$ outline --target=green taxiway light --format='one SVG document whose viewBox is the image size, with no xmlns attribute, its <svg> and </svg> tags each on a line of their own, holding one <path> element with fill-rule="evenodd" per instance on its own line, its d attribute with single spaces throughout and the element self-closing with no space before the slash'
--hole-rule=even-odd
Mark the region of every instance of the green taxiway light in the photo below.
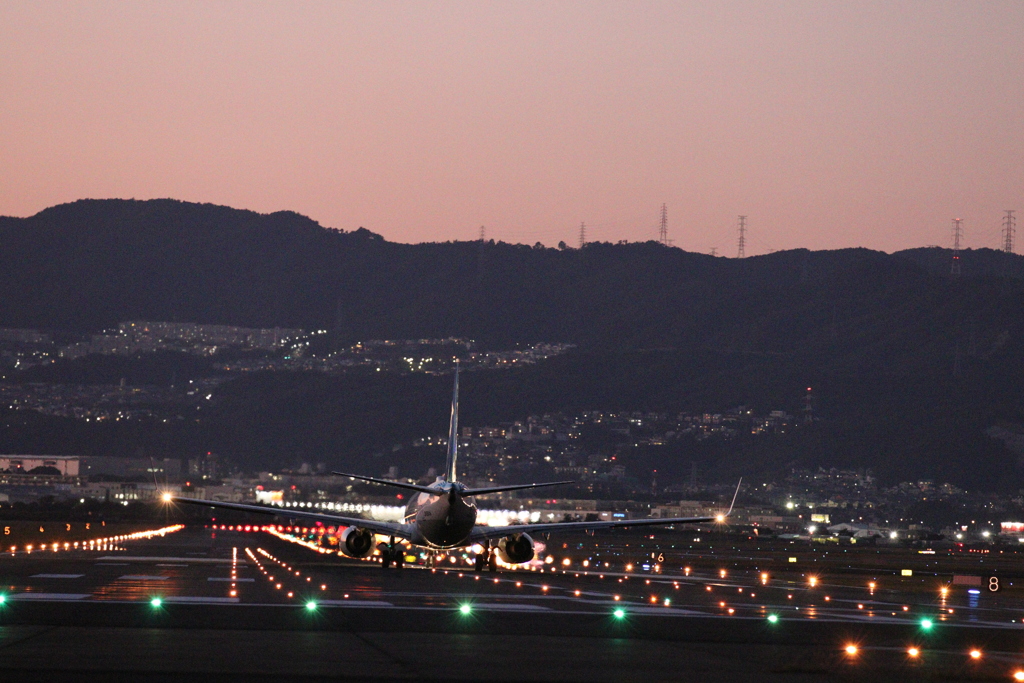
<svg viewBox="0 0 1024 683">
<path fill-rule="evenodd" d="M 468 615 L 471 613 L 472 609 L 471 605 L 467 604 L 462 604 L 459 609 L 460 613 L 464 615 Z"/>
<path fill-rule="evenodd" d="M 312 611 L 316 610 L 317 606 L 317 605 L 315 601 L 308 601 L 305 606 L 307 610 Z"/>
<path fill-rule="evenodd" d="M 158 608 L 162 606 L 162 602 L 161 598 L 156 597 L 158 598 L 153 598 L 150 602 L 151 606 L 155 608 Z"/>
<path fill-rule="evenodd" d="M 623 619 L 625 616 L 625 612 L 622 608 L 618 608 L 613 612 L 613 616 L 617 619 Z"/>
<path fill-rule="evenodd" d="M 2 594 L 0 594 L 0 605 L 4 604 L 6 600 L 6 596 Z"/>
<path fill-rule="evenodd" d="M 920 624 L 922 629 L 926 630 L 930 630 L 933 626 L 933 620 L 926 618 L 921 620 Z"/>
<path fill-rule="evenodd" d="M 770 614 L 767 618 L 768 621 L 773 624 L 777 623 L 779 618 L 778 616 L 774 614 Z"/>
</svg>

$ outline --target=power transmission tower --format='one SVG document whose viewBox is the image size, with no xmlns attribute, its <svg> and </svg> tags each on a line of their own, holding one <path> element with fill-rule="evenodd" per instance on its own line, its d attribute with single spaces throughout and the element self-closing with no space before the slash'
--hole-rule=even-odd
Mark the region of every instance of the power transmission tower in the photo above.
<svg viewBox="0 0 1024 683">
<path fill-rule="evenodd" d="M 477 264 L 477 275 L 478 285 L 482 284 L 485 270 L 485 247 L 486 243 L 485 230 L 485 226 L 481 226 L 479 234 L 478 259 Z"/>
<path fill-rule="evenodd" d="M 745 258 L 745 242 L 746 222 L 747 216 L 742 215 L 739 216 L 738 235 L 739 233 L 738 242 L 738 258 Z"/>
<path fill-rule="evenodd" d="M 961 273 L 960 255 L 961 239 L 963 234 L 962 219 L 956 218 L 952 220 L 953 252 L 951 270 L 951 275 L 955 277 L 959 277 Z"/>
<path fill-rule="evenodd" d="M 579 241 L 579 245 L 580 249 L 584 248 L 586 241 L 586 234 L 585 223 L 581 222 L 580 226 Z"/>
<path fill-rule="evenodd" d="M 1003 251 L 1007 253 L 1014 253 L 1015 214 L 1015 210 L 1006 210 L 1006 215 L 1003 222 L 1003 236 L 1004 238 Z"/>
<path fill-rule="evenodd" d="M 667 206 L 663 203 L 661 210 L 661 217 L 659 235 L 659 242 L 664 245 L 668 246 L 667 225 Z"/>
</svg>

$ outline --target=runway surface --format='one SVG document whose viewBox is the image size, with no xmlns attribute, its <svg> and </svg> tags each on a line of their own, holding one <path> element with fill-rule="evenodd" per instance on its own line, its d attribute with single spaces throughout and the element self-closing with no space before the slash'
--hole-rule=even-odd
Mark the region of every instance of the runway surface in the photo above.
<svg viewBox="0 0 1024 683">
<path fill-rule="evenodd" d="M 112 680 L 128 674 L 144 680 L 229 680 L 241 675 L 259 680 L 378 679 L 645 681 L 660 680 L 825 680 L 908 679 L 1009 680 L 1024 664 L 1024 592 L 1013 585 L 1015 559 L 881 554 L 861 557 L 862 572 L 840 555 L 752 546 L 694 550 L 679 546 L 677 537 L 618 533 L 607 538 L 585 536 L 547 545 L 543 569 L 475 573 L 462 557 L 445 558 L 435 570 L 411 565 L 400 570 L 326 554 L 263 531 L 242 532 L 196 527 L 146 539 L 111 541 L 94 549 L 5 553 L 0 561 L 0 678 L 42 680 Z M 1002 591 L 950 584 L 944 565 L 986 580 L 998 565 Z M 908 578 L 891 569 L 913 561 L 918 569 Z"/>
</svg>

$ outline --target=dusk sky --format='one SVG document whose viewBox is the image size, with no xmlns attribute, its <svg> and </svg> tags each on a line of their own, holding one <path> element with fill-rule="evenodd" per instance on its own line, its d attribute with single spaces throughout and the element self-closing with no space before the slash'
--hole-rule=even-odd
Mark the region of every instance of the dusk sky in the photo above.
<svg viewBox="0 0 1024 683">
<path fill-rule="evenodd" d="M 28 216 L 57 203 L 83 198 L 176 198 L 268 212 L 293 209 L 335 229 L 366 228 L 404 242 L 476 239 L 483 224 L 490 239 L 576 245 L 582 220 L 592 240 L 656 240 L 662 202 L 668 205 L 670 239 L 687 250 L 736 255 L 736 215 L 749 216 L 748 255 L 799 247 L 822 249 L 862 246 L 889 251 L 931 244 L 950 246 L 950 219 L 964 218 L 965 246 L 997 248 L 1004 209 L 1021 209 L 1019 253 L 1024 252 L 1024 1 L 760 2 L 551 2 L 57 2 L 0 0 L 0 215 Z"/>
</svg>

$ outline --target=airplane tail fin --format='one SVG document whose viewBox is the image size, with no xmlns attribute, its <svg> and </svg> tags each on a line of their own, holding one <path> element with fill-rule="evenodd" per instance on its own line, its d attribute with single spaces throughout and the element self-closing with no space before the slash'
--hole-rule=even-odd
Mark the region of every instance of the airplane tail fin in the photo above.
<svg viewBox="0 0 1024 683">
<path fill-rule="evenodd" d="M 741 477 L 736 488 L 729 510 L 725 513 L 724 517 L 729 517 L 732 512 L 742 484 L 742 477 Z"/>
<path fill-rule="evenodd" d="M 448 442 L 448 448 L 445 472 L 445 480 L 448 482 L 456 482 L 456 468 L 458 437 L 458 407 L 459 385 L 459 378 L 460 366 L 456 359 L 455 368 L 455 372 L 454 385 Z"/>
</svg>

